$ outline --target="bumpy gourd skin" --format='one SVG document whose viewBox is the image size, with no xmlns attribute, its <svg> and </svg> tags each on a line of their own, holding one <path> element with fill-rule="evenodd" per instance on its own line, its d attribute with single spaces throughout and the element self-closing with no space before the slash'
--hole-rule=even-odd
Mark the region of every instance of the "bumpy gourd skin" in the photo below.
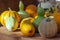
<svg viewBox="0 0 60 40">
<path fill-rule="evenodd" d="M 10 10 L 12 11 L 8 10 L 1 13 L 1 17 L 0 21 L 1 19 L 1 24 L 4 26 L 6 26 L 5 23 L 6 20 L 11 16 L 17 19 L 18 22 L 22 21 L 21 20 L 21 18 L 16 11 L 14 11 Z"/>
<path fill-rule="evenodd" d="M 6 27 L 8 30 L 9 31 L 15 31 L 18 27 L 18 21 L 13 17 L 9 17 L 6 21 Z"/>
</svg>

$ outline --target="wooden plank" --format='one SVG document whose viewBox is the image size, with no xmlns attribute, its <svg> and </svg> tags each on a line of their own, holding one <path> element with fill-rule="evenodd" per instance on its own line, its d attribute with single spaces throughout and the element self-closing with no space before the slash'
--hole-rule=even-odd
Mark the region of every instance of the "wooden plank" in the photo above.
<svg viewBox="0 0 60 40">
<path fill-rule="evenodd" d="M 14 32 L 10 32 L 4 27 L 0 27 L 0 40 L 43 40 L 43 38 L 37 33 L 32 37 L 24 37 L 23 34 L 19 31 Z M 46 38 L 46 40 L 60 40 L 60 35 L 59 33 L 56 37 L 52 38 Z"/>
</svg>

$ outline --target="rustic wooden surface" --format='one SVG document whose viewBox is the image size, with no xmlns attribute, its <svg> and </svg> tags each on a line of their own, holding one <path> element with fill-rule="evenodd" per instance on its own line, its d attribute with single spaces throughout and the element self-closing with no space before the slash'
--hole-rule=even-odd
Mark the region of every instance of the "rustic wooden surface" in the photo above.
<svg viewBox="0 0 60 40">
<path fill-rule="evenodd" d="M 19 31 L 15 32 L 10 32 L 4 27 L 0 27 L 0 40 L 43 40 L 43 38 L 37 33 L 32 37 L 24 37 L 22 33 L 20 31 L 18 32 Z M 59 33 L 56 37 L 52 38 L 46 38 L 46 40 L 60 40 L 60 36 Z"/>
</svg>

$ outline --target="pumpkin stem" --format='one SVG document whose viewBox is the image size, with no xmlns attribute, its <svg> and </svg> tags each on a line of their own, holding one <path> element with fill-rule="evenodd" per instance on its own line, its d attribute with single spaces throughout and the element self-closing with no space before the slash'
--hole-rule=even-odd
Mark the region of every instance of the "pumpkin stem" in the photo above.
<svg viewBox="0 0 60 40">
<path fill-rule="evenodd" d="M 10 12 L 11 10 L 10 6 L 9 8 L 8 8 Z"/>
<path fill-rule="evenodd" d="M 50 22 L 51 20 L 48 16 L 47 22 Z"/>
<path fill-rule="evenodd" d="M 55 18 L 53 16 L 49 16 L 47 19 L 47 22 L 51 21 L 51 19 Z"/>
</svg>

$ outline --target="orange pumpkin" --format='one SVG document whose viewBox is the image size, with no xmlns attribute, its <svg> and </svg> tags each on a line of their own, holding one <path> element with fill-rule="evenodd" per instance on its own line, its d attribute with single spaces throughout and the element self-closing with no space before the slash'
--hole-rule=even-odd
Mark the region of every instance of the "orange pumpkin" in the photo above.
<svg viewBox="0 0 60 40">
<path fill-rule="evenodd" d="M 58 32 L 60 32 L 60 13 L 56 7 L 56 10 L 53 15 L 58 27 Z"/>
<path fill-rule="evenodd" d="M 35 17 L 37 14 L 37 7 L 35 5 L 31 4 L 32 5 L 28 5 L 25 10 L 25 11 L 31 15 L 31 16 L 35 18 Z"/>
<path fill-rule="evenodd" d="M 18 22 L 22 21 L 21 20 L 21 18 L 16 11 L 8 10 L 4 11 L 2 14 L 1 12 L 1 17 L 0 21 L 1 19 L 1 24 L 4 26 L 6 26 L 5 23 L 6 20 L 11 16 L 17 19 Z"/>
</svg>

